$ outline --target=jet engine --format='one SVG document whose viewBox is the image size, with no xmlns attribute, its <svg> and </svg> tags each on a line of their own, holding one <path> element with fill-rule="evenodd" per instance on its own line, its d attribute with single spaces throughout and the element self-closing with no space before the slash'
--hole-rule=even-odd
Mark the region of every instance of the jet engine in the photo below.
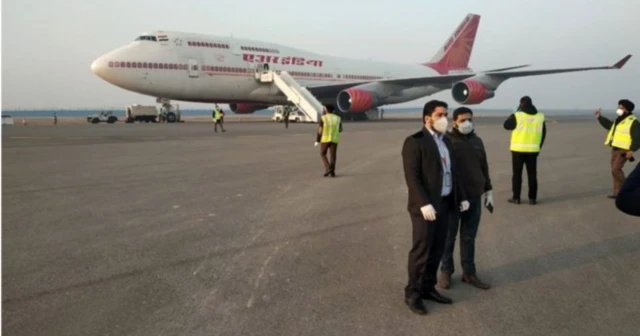
<svg viewBox="0 0 640 336">
<path fill-rule="evenodd" d="M 472 79 L 466 79 L 466 80 L 456 83 L 451 90 L 453 98 L 457 103 L 469 105 L 478 104 L 495 96 L 495 89 L 482 82 Z"/>
<path fill-rule="evenodd" d="M 378 100 L 375 95 L 371 92 L 363 89 L 357 88 L 350 88 L 340 92 L 337 97 L 337 103 L 338 107 L 341 112 L 352 112 L 356 113 L 361 112 L 365 112 L 377 106 L 378 104 Z"/>
<path fill-rule="evenodd" d="M 237 114 L 250 114 L 256 112 L 254 111 L 265 109 L 269 107 L 270 106 L 264 105 L 260 105 L 241 103 L 237 104 L 233 103 L 228 105 L 230 106 L 231 111 Z"/>
</svg>

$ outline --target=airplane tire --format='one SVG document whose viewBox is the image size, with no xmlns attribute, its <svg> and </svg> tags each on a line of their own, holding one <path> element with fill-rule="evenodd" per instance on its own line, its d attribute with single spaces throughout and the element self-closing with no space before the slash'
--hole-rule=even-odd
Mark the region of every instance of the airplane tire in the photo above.
<svg viewBox="0 0 640 336">
<path fill-rule="evenodd" d="M 169 112 L 168 114 L 167 112 L 166 121 L 169 123 L 173 123 L 177 121 L 177 117 L 175 113 L 171 112 Z"/>
</svg>

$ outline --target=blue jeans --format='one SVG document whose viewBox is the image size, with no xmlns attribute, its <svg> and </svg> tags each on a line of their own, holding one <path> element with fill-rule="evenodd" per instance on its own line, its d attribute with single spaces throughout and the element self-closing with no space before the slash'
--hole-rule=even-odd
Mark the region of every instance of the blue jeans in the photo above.
<svg viewBox="0 0 640 336">
<path fill-rule="evenodd" d="M 481 197 L 468 199 L 470 206 L 467 211 L 450 215 L 450 219 L 448 227 L 448 233 L 444 252 L 441 261 L 441 271 L 446 272 L 454 273 L 454 268 L 453 255 L 456 238 L 459 228 L 460 234 L 460 256 L 463 274 L 468 275 L 475 275 L 476 271 L 474 258 L 475 252 L 475 240 L 480 222 L 482 205 Z"/>
</svg>

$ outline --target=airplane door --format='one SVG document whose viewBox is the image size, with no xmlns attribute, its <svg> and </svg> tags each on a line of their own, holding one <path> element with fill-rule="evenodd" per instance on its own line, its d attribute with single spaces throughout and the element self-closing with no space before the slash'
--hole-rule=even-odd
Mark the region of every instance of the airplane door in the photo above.
<svg viewBox="0 0 640 336">
<path fill-rule="evenodd" d="M 199 76 L 199 67 L 198 60 L 196 59 L 190 59 L 188 60 L 189 72 L 189 77 L 194 78 L 200 77 Z"/>
<path fill-rule="evenodd" d="M 334 71 L 334 79 L 337 79 L 339 81 L 343 80 L 342 76 L 342 72 L 340 68 L 335 68 Z"/>
</svg>

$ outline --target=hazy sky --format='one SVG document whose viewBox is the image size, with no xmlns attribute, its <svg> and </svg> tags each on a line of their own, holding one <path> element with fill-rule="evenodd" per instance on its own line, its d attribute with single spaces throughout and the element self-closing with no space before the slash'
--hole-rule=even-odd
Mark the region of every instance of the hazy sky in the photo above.
<svg viewBox="0 0 640 336">
<path fill-rule="evenodd" d="M 325 0 L 321 1 L 251 0 L 180 1 L 156 0 L 2 0 L 2 108 L 45 108 L 122 107 L 131 103 L 155 104 L 154 98 L 140 95 L 120 89 L 96 77 L 90 70 L 91 62 L 105 52 L 128 43 L 141 33 L 157 29 L 216 34 L 265 40 L 331 55 L 407 63 L 425 62 L 432 57 L 467 13 L 472 12 L 482 16 L 470 64 L 476 70 L 531 63 L 534 68 L 610 65 L 627 54 L 635 54 L 622 71 L 611 70 L 511 79 L 502 84 L 495 97 L 483 103 L 481 107 L 514 108 L 520 95 L 530 95 L 537 106 L 544 108 L 575 108 L 614 107 L 619 98 L 628 98 L 640 105 L 640 2 L 627 0 L 561 0 L 517 1 L 495 0 L 467 1 L 419 1 Z M 430 97 L 455 104 L 449 90 Z M 180 103 L 181 107 L 210 107 L 204 104 Z M 423 105 L 425 98 L 397 106 Z"/>
</svg>

